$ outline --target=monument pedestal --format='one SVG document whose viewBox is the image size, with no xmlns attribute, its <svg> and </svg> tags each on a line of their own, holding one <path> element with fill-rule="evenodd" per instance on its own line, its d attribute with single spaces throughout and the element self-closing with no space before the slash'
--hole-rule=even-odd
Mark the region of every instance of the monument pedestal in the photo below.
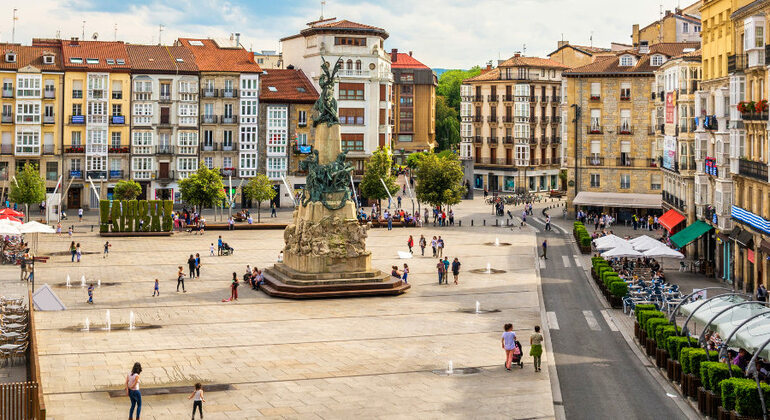
<svg viewBox="0 0 770 420">
<path fill-rule="evenodd" d="M 261 290 L 272 296 L 298 299 L 382 295 L 397 295 L 405 292 L 410 286 L 402 281 L 371 267 L 371 252 L 366 250 L 365 244 L 367 225 L 360 225 L 355 216 L 355 208 L 353 202 L 346 202 L 340 209 L 330 210 L 320 202 L 310 202 L 305 205 L 300 205 L 294 212 L 294 222 L 288 226 L 284 234 L 285 238 L 284 261 L 263 271 L 265 282 Z M 327 202 L 339 206 L 339 202 Z"/>
</svg>

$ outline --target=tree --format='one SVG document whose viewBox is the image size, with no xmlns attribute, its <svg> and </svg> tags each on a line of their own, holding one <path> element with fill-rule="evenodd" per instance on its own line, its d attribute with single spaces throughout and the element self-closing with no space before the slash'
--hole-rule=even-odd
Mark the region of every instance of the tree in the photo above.
<svg viewBox="0 0 770 420">
<path fill-rule="evenodd" d="M 46 192 L 45 181 L 41 176 L 37 165 L 33 165 L 29 163 L 25 163 L 23 169 L 16 173 L 15 180 L 11 184 L 11 189 L 9 195 L 10 201 L 27 205 L 32 204 L 38 204 L 44 201 Z M 27 206 L 25 217 L 29 218 L 29 210 Z"/>
<path fill-rule="evenodd" d="M 416 186 L 415 190 L 418 200 L 434 206 L 453 205 L 459 203 L 465 192 L 465 188 L 462 184 L 463 176 L 462 166 L 456 154 L 442 152 L 443 156 L 434 153 L 426 154 L 419 162 L 416 172 Z"/>
<path fill-rule="evenodd" d="M 141 192 L 141 186 L 136 182 L 132 180 L 119 180 L 114 188 L 114 199 L 119 200 L 133 200 L 137 198 Z"/>
<path fill-rule="evenodd" d="M 407 167 L 411 169 L 416 169 L 418 165 L 420 160 L 423 156 L 427 154 L 427 152 L 413 152 L 407 156 L 406 163 Z"/>
<path fill-rule="evenodd" d="M 447 105 L 447 98 L 442 96 L 437 96 L 436 101 L 436 114 L 435 124 L 436 138 L 438 145 L 438 150 L 453 150 L 461 142 L 460 133 L 460 123 L 458 113 L 455 109 Z"/>
<path fill-rule="evenodd" d="M 202 162 L 197 172 L 180 181 L 179 186 L 182 197 L 184 201 L 201 209 L 205 207 L 212 207 L 226 198 L 221 176 L 216 169 L 208 169 Z"/>
<path fill-rule="evenodd" d="M 261 220 L 261 202 L 271 200 L 276 196 L 276 192 L 271 182 L 267 176 L 263 174 L 259 174 L 250 180 L 242 187 L 242 191 L 248 199 L 257 201 L 258 209 L 258 224 Z"/>
<path fill-rule="evenodd" d="M 388 190 L 391 195 L 396 193 L 399 189 L 396 183 L 396 177 L 392 174 L 391 169 L 393 164 L 392 157 L 388 148 L 381 147 L 377 149 L 366 163 L 362 179 L 360 186 L 363 196 L 369 199 L 375 199 L 380 200 L 389 198 Z M 382 181 L 387 185 L 388 191 L 386 191 Z"/>
<path fill-rule="evenodd" d="M 439 79 L 436 92 L 437 96 L 442 96 L 447 98 L 447 105 L 452 108 L 453 108 L 459 113 L 460 104 L 461 100 L 460 95 L 460 86 L 464 80 L 478 75 L 482 72 L 479 66 L 475 66 L 469 70 L 450 70 L 443 73 Z"/>
</svg>

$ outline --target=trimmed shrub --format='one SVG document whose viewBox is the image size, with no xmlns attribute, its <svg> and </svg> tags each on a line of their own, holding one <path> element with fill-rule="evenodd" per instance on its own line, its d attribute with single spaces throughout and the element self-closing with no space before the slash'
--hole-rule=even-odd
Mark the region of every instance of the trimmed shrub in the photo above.
<svg viewBox="0 0 770 420">
<path fill-rule="evenodd" d="M 132 231 L 132 230 L 129 224 L 130 222 L 130 218 L 128 218 L 129 213 L 128 206 L 128 200 L 122 200 L 115 203 L 119 204 L 121 212 L 120 220 L 121 230 L 123 232 L 128 232 Z"/>
<path fill-rule="evenodd" d="M 137 212 L 135 220 L 135 231 L 142 231 L 141 224 L 143 223 L 146 229 L 149 225 L 148 208 L 148 204 L 146 200 L 139 200 L 138 203 Z"/>
<path fill-rule="evenodd" d="M 605 272 L 602 280 L 604 285 L 607 287 L 612 283 L 616 281 L 621 281 L 618 275 L 618 274 L 613 271 L 609 272 Z"/>
<path fill-rule="evenodd" d="M 700 363 L 707 361 L 706 354 L 706 350 L 701 348 L 695 348 L 689 352 L 688 360 L 690 365 L 688 369 L 690 373 L 700 375 Z M 709 355 L 712 360 L 718 360 L 718 352 L 714 351 L 710 351 Z"/>
<path fill-rule="evenodd" d="M 113 201 L 111 208 L 111 212 L 112 232 L 121 232 L 122 230 L 121 217 L 120 206 L 118 201 Z"/>
<path fill-rule="evenodd" d="M 105 233 L 109 231 L 110 207 L 109 201 L 105 200 L 100 200 L 99 204 L 100 210 L 100 232 Z"/>
<path fill-rule="evenodd" d="M 733 387 L 735 398 L 735 409 L 740 415 L 752 417 L 762 417 L 762 405 L 755 380 L 747 379 L 746 381 L 736 382 Z M 760 383 L 763 392 L 765 396 L 770 395 L 770 386 L 764 383 Z"/>
<path fill-rule="evenodd" d="M 675 360 L 679 360 L 680 352 L 682 348 L 687 348 L 697 343 L 697 340 L 690 337 L 684 337 L 673 335 L 667 338 L 666 343 L 669 355 L 669 357 Z M 680 331 L 680 330 L 677 326 L 677 330 Z"/>
<path fill-rule="evenodd" d="M 173 201 L 169 200 L 162 201 L 163 209 L 163 225 L 162 229 L 166 232 L 170 232 L 173 227 L 173 219 L 172 215 L 173 211 Z"/>
<path fill-rule="evenodd" d="M 129 200 L 128 203 L 128 209 L 127 222 L 130 231 L 136 231 L 136 217 L 138 202 L 137 200 Z"/>
<path fill-rule="evenodd" d="M 160 216 L 161 210 L 160 205 L 161 205 L 159 200 L 151 200 L 150 203 L 150 209 L 151 221 L 150 227 L 152 232 L 160 232 Z"/>
<path fill-rule="evenodd" d="M 645 330 L 649 338 L 656 339 L 656 329 L 659 326 L 665 326 L 670 325 L 668 319 L 661 317 L 654 317 L 648 319 L 645 326 Z"/>
<path fill-rule="evenodd" d="M 656 306 L 653 304 L 639 304 L 641 305 L 636 305 L 635 310 L 635 314 L 637 322 L 641 325 L 641 324 L 639 316 L 641 311 L 652 311 L 657 310 Z"/>
<path fill-rule="evenodd" d="M 601 257 L 593 257 L 591 258 L 592 266 L 595 267 L 596 267 L 598 263 L 603 262 L 607 262 Z"/>
<path fill-rule="evenodd" d="M 656 330 L 656 334 L 655 337 L 658 348 L 664 349 L 668 350 L 667 343 L 668 345 L 668 338 L 671 336 L 675 336 L 681 329 L 670 324 L 668 325 L 659 326 Z"/>
<path fill-rule="evenodd" d="M 617 297 L 621 297 L 621 298 L 626 296 L 628 292 L 628 286 L 624 281 L 621 280 L 610 283 L 609 290 L 611 294 Z"/>
<path fill-rule="evenodd" d="M 724 380 L 730 378 L 727 364 L 723 362 L 713 361 L 704 361 L 700 363 L 700 375 L 703 386 L 707 389 L 714 392 L 720 392 L 719 384 Z M 733 372 L 733 377 L 741 377 L 743 374 L 739 366 L 731 365 Z"/>
<path fill-rule="evenodd" d="M 721 395 L 721 404 L 724 409 L 729 411 L 735 409 L 736 397 L 736 393 L 735 388 L 737 384 L 744 383 L 748 383 L 754 386 L 754 391 L 756 395 L 756 383 L 750 379 L 740 378 L 730 378 L 721 381 L 719 384 Z"/>
<path fill-rule="evenodd" d="M 682 371 L 682 374 L 694 373 L 690 371 L 689 354 L 694 350 L 699 349 L 695 347 L 682 347 L 680 350 L 678 359 L 680 363 Z"/>
<path fill-rule="evenodd" d="M 665 314 L 663 312 L 655 310 L 648 310 L 644 311 L 637 311 L 640 326 L 645 330 L 649 332 L 646 327 L 647 321 L 652 318 L 665 318 Z"/>
</svg>

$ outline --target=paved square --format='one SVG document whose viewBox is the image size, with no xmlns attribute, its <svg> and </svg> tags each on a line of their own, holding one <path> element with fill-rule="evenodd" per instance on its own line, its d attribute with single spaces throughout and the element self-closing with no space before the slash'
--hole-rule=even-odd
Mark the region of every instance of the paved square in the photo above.
<svg viewBox="0 0 770 420">
<path fill-rule="evenodd" d="M 529 335 L 540 320 L 535 269 L 535 239 L 530 230 L 472 227 L 369 230 L 368 248 L 373 252 L 373 266 L 387 272 L 393 264 L 409 263 L 411 290 L 399 297 L 298 301 L 275 299 L 241 286 L 239 302 L 226 302 L 232 271 L 242 275 L 247 264 L 264 267 L 273 263 L 283 243 L 283 231 L 207 232 L 204 237 L 179 233 L 169 238 L 115 238 L 109 259 L 100 255 L 104 239 L 86 231 L 74 237 L 88 253 L 81 263 L 71 263 L 69 256 L 56 256 L 37 267 L 37 283 L 60 284 L 69 273 L 73 288 L 54 288 L 68 307 L 66 312 L 36 312 L 43 384 L 49 419 L 125 418 L 129 403 L 127 397 L 110 397 L 106 391 L 122 389 L 125 378 L 135 360 L 143 363 L 142 389 L 178 385 L 191 386 L 195 382 L 233 385 L 228 391 L 206 393 L 205 418 L 551 418 L 553 411 L 548 369 L 535 374 L 528 353 Z M 396 250 L 406 250 L 407 235 L 413 234 L 416 244 L 420 234 L 443 236 L 448 258 L 459 257 L 463 265 L 459 286 L 438 286 L 434 258 L 419 256 L 419 246 L 412 260 L 398 260 Z M 192 410 L 186 394 L 143 397 L 143 419 L 185 418 Z M 525 352 L 525 369 L 505 372 L 500 337 L 504 322 L 513 322 Z M 202 254 L 202 279 L 185 279 L 187 293 L 176 293 L 175 268 L 195 252 Z M 93 329 L 104 325 L 106 309 L 110 311 L 112 326 L 127 324 L 132 310 L 138 325 L 159 325 L 158 329 L 79 332 L 65 329 L 82 326 L 87 316 Z M 209 257 L 209 246 L 219 234 L 237 250 L 232 257 Z M 445 369 L 451 359 L 455 368 L 481 367 L 481 373 L 464 376 L 438 376 L 430 371 Z M 41 238 L 40 253 L 68 250 L 69 238 Z M 95 305 L 86 304 L 86 289 L 79 286 L 82 274 L 89 281 L 101 280 L 103 285 L 95 291 Z M 487 263 L 506 274 L 472 274 L 467 270 L 486 267 Z M 483 309 L 500 309 L 497 313 L 473 314 L 458 311 L 474 308 L 477 300 Z M 152 298 L 153 278 L 160 278 L 160 297 Z M 513 246 L 486 246 L 497 238 Z M 14 268 L 2 267 L 6 279 Z"/>
</svg>

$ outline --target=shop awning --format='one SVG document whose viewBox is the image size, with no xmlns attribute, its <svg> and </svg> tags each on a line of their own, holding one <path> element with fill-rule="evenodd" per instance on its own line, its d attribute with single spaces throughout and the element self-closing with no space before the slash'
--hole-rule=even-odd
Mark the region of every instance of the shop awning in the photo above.
<svg viewBox="0 0 770 420">
<path fill-rule="evenodd" d="M 671 209 L 658 218 L 659 223 L 670 232 L 679 224 L 687 218 L 680 213 L 673 209 Z"/>
<path fill-rule="evenodd" d="M 730 238 L 740 245 L 745 248 L 753 248 L 753 236 L 750 232 L 739 227 L 735 227 L 731 233 Z"/>
<path fill-rule="evenodd" d="M 574 199 L 572 205 L 580 205 L 602 207 L 642 208 L 661 208 L 661 194 L 618 193 L 594 192 L 579 192 Z"/>
<path fill-rule="evenodd" d="M 702 221 L 698 220 L 685 228 L 681 231 L 670 237 L 670 239 L 677 247 L 681 248 L 687 245 L 709 231 L 713 229 L 713 227 Z"/>
</svg>

